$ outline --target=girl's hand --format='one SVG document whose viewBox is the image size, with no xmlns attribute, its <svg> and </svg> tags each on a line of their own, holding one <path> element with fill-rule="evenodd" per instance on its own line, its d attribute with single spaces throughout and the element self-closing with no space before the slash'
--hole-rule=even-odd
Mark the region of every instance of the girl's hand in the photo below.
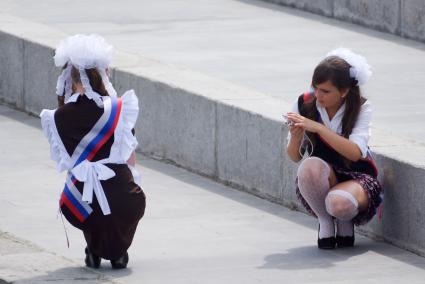
<svg viewBox="0 0 425 284">
<path fill-rule="evenodd" d="M 317 133 L 323 125 L 315 121 L 309 119 L 300 115 L 295 113 L 289 112 L 287 115 L 290 120 L 294 122 L 294 126 L 313 133 Z M 292 136 L 292 131 L 291 134 Z"/>
<path fill-rule="evenodd" d="M 301 127 L 293 125 L 290 125 L 289 128 L 289 130 L 291 134 L 291 139 L 295 139 L 295 141 L 301 141 L 303 137 L 304 133 L 304 129 Z"/>
</svg>

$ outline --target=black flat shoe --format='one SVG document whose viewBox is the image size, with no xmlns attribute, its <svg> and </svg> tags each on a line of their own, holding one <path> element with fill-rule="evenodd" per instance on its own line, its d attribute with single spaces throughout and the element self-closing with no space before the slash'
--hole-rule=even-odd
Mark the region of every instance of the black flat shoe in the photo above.
<svg viewBox="0 0 425 284">
<path fill-rule="evenodd" d="M 86 266 L 93 268 L 97 268 L 96 269 L 100 267 L 101 259 L 99 256 L 97 256 L 90 252 L 88 248 L 86 246 L 85 250 L 86 258 L 85 257 L 85 262 Z"/>
<path fill-rule="evenodd" d="M 354 245 L 355 238 L 354 235 L 352 236 L 337 236 L 336 239 L 336 243 L 338 248 L 351 247 L 355 246 Z"/>
<path fill-rule="evenodd" d="M 330 237 L 326 238 L 318 238 L 318 248 L 321 249 L 334 249 L 336 245 L 336 238 L 334 237 Z"/>
<path fill-rule="evenodd" d="M 333 236 L 325 238 L 319 238 L 318 236 L 318 248 L 321 249 L 334 249 L 336 245 L 336 238 Z M 319 236 L 320 229 L 320 225 L 319 223 L 318 234 Z"/>
<path fill-rule="evenodd" d="M 112 266 L 112 268 L 117 269 L 122 269 L 126 268 L 129 260 L 129 257 L 127 251 L 125 254 L 118 259 L 116 260 L 112 260 L 110 261 Z"/>
</svg>

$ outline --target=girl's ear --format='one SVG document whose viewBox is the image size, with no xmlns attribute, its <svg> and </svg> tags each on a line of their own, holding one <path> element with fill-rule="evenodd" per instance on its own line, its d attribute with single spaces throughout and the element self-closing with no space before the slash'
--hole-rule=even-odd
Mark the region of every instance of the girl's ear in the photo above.
<svg viewBox="0 0 425 284">
<path fill-rule="evenodd" d="M 348 88 L 344 90 L 341 90 L 341 98 L 345 98 L 348 94 L 349 92 L 349 88 Z"/>
</svg>

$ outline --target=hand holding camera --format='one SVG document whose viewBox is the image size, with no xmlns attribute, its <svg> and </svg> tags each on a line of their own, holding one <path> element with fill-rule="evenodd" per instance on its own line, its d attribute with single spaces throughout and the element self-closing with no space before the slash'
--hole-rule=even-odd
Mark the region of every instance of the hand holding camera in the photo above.
<svg viewBox="0 0 425 284">
<path fill-rule="evenodd" d="M 284 120 L 284 124 L 288 126 L 293 126 L 294 124 L 294 122 L 293 121 L 289 119 L 287 115 L 283 114 L 282 116 Z"/>
</svg>

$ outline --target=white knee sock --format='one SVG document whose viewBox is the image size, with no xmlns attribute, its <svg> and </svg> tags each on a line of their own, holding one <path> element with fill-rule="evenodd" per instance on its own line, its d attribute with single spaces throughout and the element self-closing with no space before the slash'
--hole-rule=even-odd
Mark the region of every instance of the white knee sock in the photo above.
<svg viewBox="0 0 425 284">
<path fill-rule="evenodd" d="M 336 223 L 338 236 L 354 236 L 354 228 L 352 220 L 358 213 L 358 202 L 354 196 L 350 193 L 342 190 L 337 189 L 328 193 L 326 197 L 326 208 L 329 214 L 337 218 Z"/>
<path fill-rule="evenodd" d="M 352 221 L 343 221 L 338 219 L 336 220 L 337 234 L 339 236 L 345 237 L 348 236 L 353 236 L 354 234 L 354 225 Z"/>
<path fill-rule="evenodd" d="M 349 221 L 353 219 L 358 213 L 358 202 L 356 198 L 350 193 L 344 190 L 336 189 L 328 193 L 325 200 L 326 205 L 326 209 L 329 214 L 340 220 L 345 221 Z"/>
<path fill-rule="evenodd" d="M 310 157 L 303 161 L 298 170 L 297 177 L 298 175 L 298 186 L 301 194 L 310 206 L 317 216 L 320 225 L 319 238 L 325 238 L 334 236 L 335 232 L 334 224 L 332 216 L 326 211 L 325 200 L 326 197 L 330 188 L 329 181 L 330 169 L 328 164 L 324 161 L 316 157 Z"/>
</svg>

